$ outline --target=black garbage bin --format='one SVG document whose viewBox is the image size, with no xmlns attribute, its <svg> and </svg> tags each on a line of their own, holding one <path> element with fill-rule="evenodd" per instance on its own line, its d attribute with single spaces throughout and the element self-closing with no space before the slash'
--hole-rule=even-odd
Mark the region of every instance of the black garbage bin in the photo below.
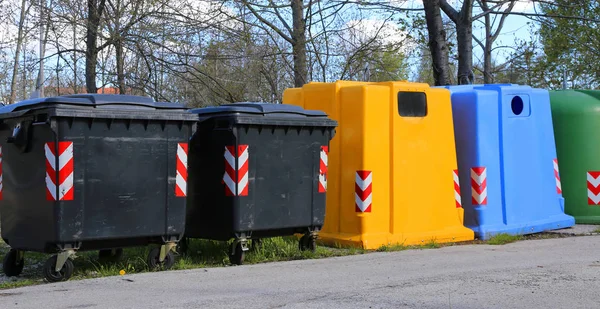
<svg viewBox="0 0 600 309">
<path fill-rule="evenodd" d="M 198 238 L 227 241 L 234 238 L 230 253 L 230 259 L 233 264 L 242 264 L 249 239 L 304 234 L 300 240 L 300 249 L 314 249 L 316 237 L 324 222 L 326 197 L 326 179 L 328 148 L 330 141 L 333 137 L 337 123 L 321 111 L 305 110 L 298 106 L 243 102 L 216 107 L 193 109 L 188 112 L 198 115 L 198 127 L 190 142 L 187 212 L 185 238 Z M 185 245 L 187 240 L 183 240 L 180 245 Z"/>
<path fill-rule="evenodd" d="M 72 259 L 76 251 L 99 250 L 101 256 L 117 254 L 125 247 L 159 244 L 148 256 L 149 267 L 163 266 L 167 268 L 173 265 L 174 257 L 171 251 L 183 235 L 185 224 L 187 161 L 188 143 L 198 118 L 185 112 L 183 105 L 157 102 L 145 97 L 110 95 L 73 95 L 27 100 L 0 108 L 0 153 L 1 165 L 0 210 L 2 239 L 12 248 L 4 259 L 3 268 L 6 275 L 15 276 L 21 273 L 24 261 L 23 256 L 26 251 L 54 253 L 45 264 L 44 273 L 48 281 L 67 280 L 73 273 Z"/>
</svg>

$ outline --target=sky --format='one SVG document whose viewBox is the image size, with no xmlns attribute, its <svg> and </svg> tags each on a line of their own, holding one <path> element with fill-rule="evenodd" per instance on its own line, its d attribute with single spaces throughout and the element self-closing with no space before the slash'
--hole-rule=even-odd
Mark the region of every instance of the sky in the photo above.
<svg viewBox="0 0 600 309">
<path fill-rule="evenodd" d="M 530 21 L 526 16 L 509 15 L 505 20 L 501 33 L 495 43 L 496 46 L 513 46 L 515 42 L 515 37 L 527 41 L 531 40 L 531 30 L 527 23 Z M 533 13 L 535 10 L 533 2 L 528 0 L 518 0 L 511 12 L 522 12 Z M 480 38 L 484 38 L 483 19 L 479 21 L 474 21 L 473 36 Z M 503 62 L 511 51 L 509 48 L 504 48 L 493 54 L 493 57 L 497 57 L 498 63 Z M 422 0 L 408 0 L 402 7 L 422 8 Z M 477 62 L 482 59 L 483 50 L 474 42 L 474 62 Z M 462 0 L 447 0 L 458 11 L 462 4 Z M 478 7 L 474 9 L 474 15 L 482 11 Z M 497 19 L 495 25 L 499 23 L 500 15 L 496 15 Z M 446 16 L 442 13 L 444 17 Z"/>
<path fill-rule="evenodd" d="M 506 20 L 500 36 L 495 43 L 498 46 L 513 46 L 516 38 L 527 40 L 531 39 L 530 28 L 527 24 L 529 20 L 527 17 L 511 15 Z M 364 32 L 365 36 L 370 36 L 371 32 L 376 32 L 381 26 L 383 19 L 377 19 L 382 17 L 372 16 L 367 20 L 361 20 L 362 26 L 356 28 L 356 30 Z M 0 41 L 4 41 L 8 37 L 12 37 L 16 35 L 16 26 L 5 20 L 0 22 Z M 388 4 L 411 8 L 422 8 L 422 0 L 390 0 Z M 517 12 L 534 12 L 533 3 L 529 0 L 520 0 L 512 11 Z M 382 32 L 385 41 L 394 40 L 394 36 L 398 40 L 402 40 L 402 34 L 394 35 L 394 28 L 398 29 L 396 24 L 391 24 L 388 30 Z M 493 56 L 497 63 L 503 63 L 512 50 L 508 47 L 494 52 Z M 482 49 L 474 42 L 474 63 L 481 63 L 482 53 Z M 473 31 L 474 36 L 479 37 L 483 37 L 482 23 L 476 21 L 474 24 L 475 28 Z M 18 7 L 18 0 L 0 0 L 3 6 Z M 462 0 L 448 0 L 450 4 L 456 8 L 460 8 Z M 36 48 L 37 40 L 29 42 L 29 47 Z M 357 38 L 363 37 L 361 35 L 354 33 Z M 408 52 L 413 48 L 407 47 Z M 350 24 L 358 21 L 349 21 Z M 480 9 L 476 8 L 475 13 Z M 204 1 L 198 1 L 200 4 Z M 71 39 L 67 38 L 70 43 Z"/>
</svg>

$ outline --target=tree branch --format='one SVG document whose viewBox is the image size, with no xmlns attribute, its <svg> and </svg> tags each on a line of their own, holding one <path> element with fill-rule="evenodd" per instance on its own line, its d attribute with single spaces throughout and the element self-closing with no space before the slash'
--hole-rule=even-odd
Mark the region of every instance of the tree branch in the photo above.
<svg viewBox="0 0 600 309">
<path fill-rule="evenodd" d="M 440 0 L 440 6 L 441 8 L 448 17 L 455 23 L 459 23 L 460 14 L 445 0 Z M 468 1 L 470 0 L 466 0 L 464 1 Z"/>
</svg>

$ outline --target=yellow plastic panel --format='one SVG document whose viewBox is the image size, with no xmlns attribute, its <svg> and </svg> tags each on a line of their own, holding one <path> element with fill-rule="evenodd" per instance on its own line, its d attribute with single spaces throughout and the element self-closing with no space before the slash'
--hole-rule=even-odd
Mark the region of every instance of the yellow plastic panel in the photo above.
<svg viewBox="0 0 600 309">
<path fill-rule="evenodd" d="M 453 171 L 456 167 L 456 159 L 450 97 L 449 91 L 441 88 L 431 88 L 426 84 L 398 82 L 372 83 L 339 81 L 334 83 L 310 83 L 301 88 L 286 89 L 283 103 L 298 105 L 308 109 L 322 110 L 339 123 L 336 134 L 330 145 L 326 217 L 320 237 L 324 243 L 356 246 L 368 249 L 376 249 L 383 245 L 402 244 L 407 245 L 463 241 L 475 239 L 473 231 L 463 226 L 463 208 L 456 208 L 454 193 Z M 427 117 L 401 117 L 398 110 L 397 91 L 425 92 L 427 99 Z"/>
</svg>

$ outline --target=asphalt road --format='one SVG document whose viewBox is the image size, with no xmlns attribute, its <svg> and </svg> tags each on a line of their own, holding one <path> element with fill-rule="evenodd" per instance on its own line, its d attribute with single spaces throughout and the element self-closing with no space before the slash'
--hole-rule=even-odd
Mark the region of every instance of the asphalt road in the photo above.
<svg viewBox="0 0 600 309">
<path fill-rule="evenodd" d="M 501 246 L 473 245 L 388 253 L 377 253 L 348 257 L 181 271 L 171 271 L 50 284 L 0 291 L 0 308 L 261 308 L 520 308 L 600 308 L 600 235 L 568 238 L 525 241 Z"/>
</svg>

